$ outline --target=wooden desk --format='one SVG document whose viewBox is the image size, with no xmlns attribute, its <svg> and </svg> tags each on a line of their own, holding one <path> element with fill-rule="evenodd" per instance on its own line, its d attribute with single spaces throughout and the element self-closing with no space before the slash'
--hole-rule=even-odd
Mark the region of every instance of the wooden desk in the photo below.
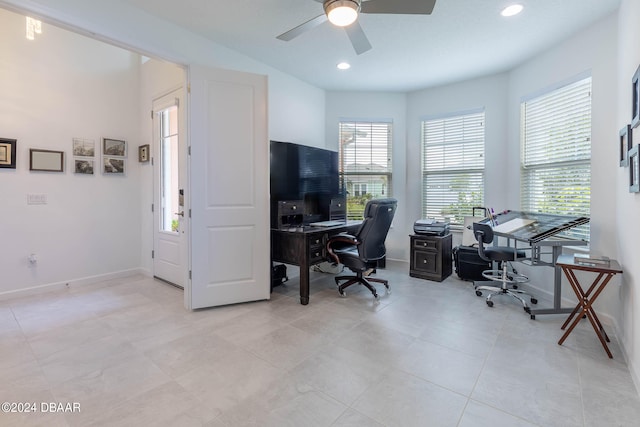
<svg viewBox="0 0 640 427">
<path fill-rule="evenodd" d="M 327 261 L 326 242 L 332 236 L 344 232 L 355 234 L 363 221 L 349 221 L 344 225 L 329 227 L 314 227 L 310 226 L 281 229 L 271 229 L 271 261 L 300 266 L 300 303 L 306 306 L 309 302 L 309 270 L 312 265 Z"/>
<path fill-rule="evenodd" d="M 599 264 L 575 263 L 573 255 L 560 255 L 557 260 L 556 264 L 561 267 L 565 274 L 578 299 L 578 303 L 560 329 L 564 330 L 573 318 L 573 321 L 557 344 L 562 345 L 562 344 L 584 316 L 588 318 L 596 333 L 609 358 L 613 358 L 611 353 L 606 343 L 610 341 L 606 333 L 593 308 L 594 302 L 614 275 L 622 272 L 619 263 L 612 259 L 608 265 Z M 574 272 L 577 270 L 598 273 L 595 279 L 586 291 L 584 291 L 577 278 Z"/>
</svg>

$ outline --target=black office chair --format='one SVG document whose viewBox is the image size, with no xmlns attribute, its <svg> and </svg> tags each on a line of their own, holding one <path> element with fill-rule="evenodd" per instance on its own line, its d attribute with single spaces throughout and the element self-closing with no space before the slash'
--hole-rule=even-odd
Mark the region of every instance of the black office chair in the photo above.
<svg viewBox="0 0 640 427">
<path fill-rule="evenodd" d="M 342 264 L 354 272 L 356 276 L 339 276 L 334 278 L 341 296 L 346 296 L 345 289 L 350 286 L 357 283 L 362 284 L 370 290 L 375 298 L 379 298 L 375 288 L 370 282 L 382 283 L 389 293 L 388 280 L 367 277 L 371 272 L 375 272 L 377 261 L 386 256 L 385 240 L 397 207 L 397 200 L 392 198 L 370 200 L 365 207 L 364 214 L 364 221 L 355 235 L 341 234 L 331 237 L 327 243 L 327 250 L 330 257 L 334 262 Z M 341 285 L 341 281 L 347 281 Z"/>
<path fill-rule="evenodd" d="M 497 270 L 487 270 L 483 271 L 482 276 L 490 280 L 501 282 L 501 286 L 478 285 L 474 286 L 477 296 L 482 296 L 482 291 L 488 291 L 492 292 L 486 298 L 486 302 L 489 307 L 493 307 L 492 297 L 498 295 L 508 295 L 514 298 L 520 302 L 527 313 L 530 313 L 530 309 L 522 295 L 528 296 L 532 304 L 537 304 L 537 300 L 526 292 L 518 288 L 518 284 L 527 282 L 529 279 L 525 276 L 508 269 L 508 264 L 518 259 L 525 258 L 525 252 L 508 246 L 484 246 L 493 242 L 494 236 L 493 230 L 489 224 L 481 223 L 474 223 L 473 226 L 474 235 L 479 244 L 478 249 L 479 256 L 484 260 L 492 262 L 498 262 L 500 268 Z"/>
</svg>

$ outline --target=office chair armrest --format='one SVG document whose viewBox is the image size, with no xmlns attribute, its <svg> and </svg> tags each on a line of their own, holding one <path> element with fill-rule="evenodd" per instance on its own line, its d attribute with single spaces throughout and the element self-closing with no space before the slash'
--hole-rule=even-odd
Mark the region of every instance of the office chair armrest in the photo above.
<svg viewBox="0 0 640 427">
<path fill-rule="evenodd" d="M 343 248 L 348 246 L 359 245 L 360 243 L 355 236 L 350 235 L 346 233 L 342 233 L 337 235 L 336 235 L 329 238 L 326 244 L 326 249 L 329 257 L 336 263 L 340 263 L 339 257 L 335 254 L 334 249 L 338 249 Z"/>
</svg>

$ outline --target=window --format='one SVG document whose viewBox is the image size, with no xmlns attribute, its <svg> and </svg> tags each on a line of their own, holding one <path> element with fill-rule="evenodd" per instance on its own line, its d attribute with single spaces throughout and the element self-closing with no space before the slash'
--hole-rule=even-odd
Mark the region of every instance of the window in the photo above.
<svg viewBox="0 0 640 427">
<path fill-rule="evenodd" d="M 591 78 L 588 77 L 537 97 L 524 101 L 521 105 L 521 208 L 525 211 L 588 217 L 590 213 L 591 113 Z M 589 226 L 587 224 L 567 230 L 566 235 L 575 238 L 589 240 Z"/>
<path fill-rule="evenodd" d="M 339 126 L 340 149 L 339 153 L 340 175 L 347 192 L 347 219 L 362 219 L 365 205 L 368 200 L 390 196 L 392 172 L 392 154 L 391 140 L 392 124 L 387 122 L 340 121 Z"/>
<path fill-rule="evenodd" d="M 161 219 L 160 223 L 161 231 L 168 232 L 178 233 L 179 222 L 177 213 L 181 210 L 179 204 L 178 157 L 178 106 L 174 105 L 158 112 L 159 119 L 160 153 L 160 191 Z"/>
<path fill-rule="evenodd" d="M 464 225 L 464 216 L 471 216 L 475 206 L 484 206 L 484 110 L 477 111 L 424 120 L 422 124 L 422 217 L 449 222 L 453 225 Z"/>
</svg>

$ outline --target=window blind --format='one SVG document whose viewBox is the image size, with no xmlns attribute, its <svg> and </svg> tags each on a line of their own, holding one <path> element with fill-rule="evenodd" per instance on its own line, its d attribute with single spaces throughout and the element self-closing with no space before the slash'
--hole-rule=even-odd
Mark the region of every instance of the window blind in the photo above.
<svg viewBox="0 0 640 427">
<path fill-rule="evenodd" d="M 522 103 L 521 108 L 521 208 L 525 211 L 588 217 L 590 213 L 591 151 L 591 78 L 588 77 Z M 589 224 L 567 230 L 566 235 L 575 238 L 589 240 Z"/>
<path fill-rule="evenodd" d="M 376 198 L 389 197 L 391 193 L 392 163 L 392 122 L 340 121 L 339 128 L 340 149 L 339 153 L 341 177 L 347 192 L 347 218 L 352 219 L 362 219 L 363 212 L 367 201 Z"/>
<path fill-rule="evenodd" d="M 465 114 L 460 114 L 422 121 L 422 216 L 448 222 L 454 225 L 463 225 L 465 216 L 471 216 L 473 206 L 484 206 L 484 170 L 485 166 L 484 153 L 484 111 Z"/>
</svg>

